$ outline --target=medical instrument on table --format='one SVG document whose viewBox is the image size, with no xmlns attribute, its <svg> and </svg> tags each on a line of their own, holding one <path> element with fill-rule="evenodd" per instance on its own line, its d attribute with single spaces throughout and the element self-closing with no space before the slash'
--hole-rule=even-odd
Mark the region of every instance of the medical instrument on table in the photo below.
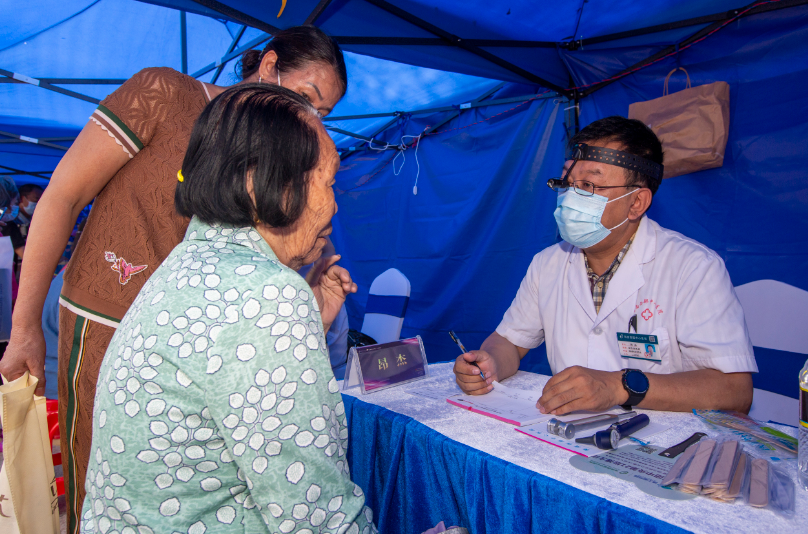
<svg viewBox="0 0 808 534">
<path fill-rule="evenodd" d="M 627 418 L 632 417 L 637 414 L 633 411 L 622 414 L 601 414 L 571 421 L 564 422 L 554 418 L 547 422 L 547 432 L 566 439 L 572 439 L 576 434 L 589 429 L 603 426 L 612 423 L 616 423 Z"/>
<path fill-rule="evenodd" d="M 449 333 L 452 339 L 458 346 L 463 354 L 468 352 L 462 343 L 453 331 L 450 330 Z M 486 379 L 482 371 L 479 367 L 476 362 L 468 362 L 472 365 L 478 368 L 480 372 L 480 376 L 484 382 Z"/>
<path fill-rule="evenodd" d="M 706 434 L 701 432 L 697 432 L 685 440 L 680 443 L 669 448 L 659 454 L 661 456 L 669 458 L 674 458 L 683 452 L 691 445 L 697 442 L 706 436 Z"/>
<path fill-rule="evenodd" d="M 613 424 L 608 429 L 598 432 L 591 436 L 576 439 L 576 443 L 594 444 L 597 448 L 607 450 L 617 448 L 620 440 L 647 426 L 650 422 L 649 417 L 645 414 L 641 414 L 623 422 Z"/>
</svg>

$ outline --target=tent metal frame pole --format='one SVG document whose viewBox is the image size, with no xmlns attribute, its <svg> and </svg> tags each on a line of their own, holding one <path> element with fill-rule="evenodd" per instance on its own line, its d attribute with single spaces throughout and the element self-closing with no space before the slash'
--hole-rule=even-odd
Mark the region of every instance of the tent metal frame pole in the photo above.
<svg viewBox="0 0 808 534">
<path fill-rule="evenodd" d="M 332 0 L 321 0 L 315 7 L 305 20 L 303 24 L 306 25 L 316 25 L 316 21 L 330 4 Z"/>
<path fill-rule="evenodd" d="M 218 12 L 227 17 L 242 24 L 256 28 L 272 35 L 273 35 L 281 30 L 274 26 L 215 0 L 192 0 L 196 3 L 202 6 Z"/>
<path fill-rule="evenodd" d="M 100 100 L 86 95 L 58 87 L 42 80 L 27 76 L 0 68 L 0 75 L 32 85 L 81 100 L 95 104 L 99 104 Z"/>
<path fill-rule="evenodd" d="M 326 129 L 340 134 L 352 137 L 363 140 L 367 142 L 370 142 L 382 144 L 386 144 L 385 142 L 366 136 L 348 131 L 335 127 L 329 126 L 325 126 Z"/>
<path fill-rule="evenodd" d="M 272 35 L 265 33 L 249 42 L 245 45 L 225 55 L 216 62 L 212 63 L 189 75 L 194 78 L 198 78 L 203 75 L 227 63 L 231 60 L 256 47 L 271 39 Z"/>
<path fill-rule="evenodd" d="M 443 125 L 457 117 L 465 109 L 461 109 L 453 112 L 447 117 L 438 122 L 438 124 L 429 128 L 424 134 L 428 134 L 433 132 Z M 507 84 L 506 82 L 502 82 L 484 93 L 475 99 L 472 103 L 479 103 L 498 91 Z M 399 121 L 400 117 L 406 113 L 397 113 L 395 117 L 384 125 L 370 136 L 373 138 L 385 131 Z M 349 155 L 354 154 L 361 145 L 355 145 L 352 147 L 348 147 L 341 155 L 341 159 L 346 159 Z"/>
<path fill-rule="evenodd" d="M 391 120 L 386 123 L 372 134 L 371 137 L 374 138 L 398 122 L 402 114 L 399 113 Z M 358 144 L 350 147 L 345 148 L 340 155 L 340 159 L 343 160 L 353 153 L 356 153 L 357 149 L 362 145 Z"/>
<path fill-rule="evenodd" d="M 6 166 L 4 165 L 0 165 L 0 169 L 1 168 L 17 173 L 21 175 L 28 175 L 47 180 L 50 180 L 50 177 L 43 175 L 46 173 L 51 173 L 54 171 L 45 171 L 40 173 L 36 172 L 32 172 L 24 171 L 11 167 Z"/>
<path fill-rule="evenodd" d="M 572 41 L 561 45 L 571 50 L 576 50 L 585 44 L 590 45 L 650 34 L 663 32 L 698 25 L 725 21 L 738 15 L 745 8 L 739 8 L 733 10 L 669 23 L 652 26 L 585 39 Z M 754 14 L 777 10 L 807 4 L 808 0 L 784 0 L 777 3 L 763 5 L 742 15 L 741 18 Z"/>
<path fill-rule="evenodd" d="M 443 107 L 427 108 L 404 112 L 400 111 L 371 114 L 346 116 L 328 117 L 322 118 L 323 122 L 377 118 L 397 116 L 404 114 L 416 115 L 417 114 L 427 114 L 450 111 L 455 111 L 461 106 L 441 106 Z M 523 102 L 529 100 L 538 99 L 555 98 L 560 95 L 557 93 L 549 93 L 546 95 L 529 95 L 491 100 L 486 100 L 461 104 L 463 110 L 467 109 L 504 104 Z"/>
<path fill-rule="evenodd" d="M 51 84 L 68 85 L 72 84 L 79 85 L 122 85 L 127 79 L 105 79 L 83 78 L 37 78 L 41 82 L 45 82 Z M 7 83 L 12 83 L 17 84 L 26 82 L 10 78 L 4 77 L 0 79 L 0 84 Z"/>
<path fill-rule="evenodd" d="M 243 24 L 229 46 L 227 51 L 225 55 L 231 54 L 238 44 L 244 34 L 247 26 Z M 224 68 L 224 63 L 223 63 L 216 67 L 216 71 L 213 76 L 210 83 L 215 85 Z"/>
<path fill-rule="evenodd" d="M 532 83 L 541 85 L 565 95 L 569 93 L 567 89 L 563 88 L 511 63 L 464 40 L 402 9 L 383 0 L 364 0 L 367 2 L 403 20 L 435 35 L 452 45 L 465 50 L 519 76 Z"/>
<path fill-rule="evenodd" d="M 428 129 L 427 134 L 432 133 L 445 124 L 459 116 L 465 109 L 471 109 L 470 107 L 468 108 L 462 108 L 452 113 L 447 117 Z M 470 102 L 474 104 L 481 102 L 501 89 L 507 84 L 503 82 L 492 88 Z"/>
<path fill-rule="evenodd" d="M 334 38 L 340 45 L 390 45 L 427 46 L 446 45 L 446 40 L 441 38 L 370 36 L 334 36 Z M 463 42 L 476 47 L 502 47 L 525 48 L 558 48 L 560 43 L 545 41 L 507 40 L 475 39 L 464 39 Z"/>
<path fill-rule="evenodd" d="M 188 71 L 188 60 L 187 37 L 187 17 L 185 11 L 180 11 L 180 29 L 181 51 L 181 72 L 187 75 Z"/>
<path fill-rule="evenodd" d="M 720 27 L 729 20 L 735 17 L 738 17 L 741 12 L 758 2 L 753 2 L 747 6 L 728 12 L 727 16 L 697 31 L 682 41 L 670 46 L 647 58 L 638 62 L 614 75 L 608 79 L 588 88 L 584 89 L 580 92 L 581 97 L 586 97 L 616 81 L 633 71 L 643 67 L 665 56 L 678 51 L 681 47 L 686 46 L 695 41 L 707 35 Z M 808 0 L 782 0 L 777 4 L 766 4 L 749 10 L 743 16 L 747 16 L 764 12 L 772 11 L 776 9 L 780 9 L 799 6 L 808 4 Z"/>
<path fill-rule="evenodd" d="M 20 141 L 65 151 L 67 151 L 69 147 L 66 147 L 46 141 L 42 139 L 30 137 L 9 132 L 0 131 L 0 135 L 16 139 Z"/>
<path fill-rule="evenodd" d="M 39 141 L 53 142 L 57 142 L 74 141 L 77 137 L 54 137 L 52 138 L 38 138 Z M 24 143 L 28 141 L 17 139 L 0 139 L 0 144 L 7 144 Z"/>
</svg>

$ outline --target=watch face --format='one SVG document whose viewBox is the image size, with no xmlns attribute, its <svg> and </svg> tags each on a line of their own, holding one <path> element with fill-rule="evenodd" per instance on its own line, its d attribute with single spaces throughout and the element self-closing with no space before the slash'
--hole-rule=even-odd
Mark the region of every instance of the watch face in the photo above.
<svg viewBox="0 0 808 534">
<path fill-rule="evenodd" d="M 629 370 L 625 375 L 625 384 L 634 392 L 640 394 L 647 392 L 649 386 L 649 382 L 646 376 L 641 372 L 634 370 Z"/>
</svg>

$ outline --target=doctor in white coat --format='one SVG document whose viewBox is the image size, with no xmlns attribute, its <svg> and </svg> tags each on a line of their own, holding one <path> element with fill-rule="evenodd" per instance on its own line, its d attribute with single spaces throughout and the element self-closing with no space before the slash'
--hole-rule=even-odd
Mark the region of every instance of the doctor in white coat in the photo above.
<svg viewBox="0 0 808 534">
<path fill-rule="evenodd" d="M 492 389 L 491 382 L 513 376 L 527 351 L 545 342 L 552 374 L 537 405 L 542 412 L 560 415 L 578 410 L 602 410 L 617 405 L 663 410 L 720 409 L 748 412 L 753 392 L 751 374 L 758 371 L 741 307 L 721 257 L 702 244 L 658 225 L 645 215 L 662 180 L 662 147 L 654 133 L 641 122 L 614 116 L 591 123 L 572 139 L 573 158 L 565 163 L 564 178 L 547 183 L 560 194 L 555 215 L 563 241 L 540 252 L 534 258 L 516 296 L 495 332 L 476 350 L 459 356 L 454 367 L 457 382 L 465 393 L 484 394 Z"/>
</svg>

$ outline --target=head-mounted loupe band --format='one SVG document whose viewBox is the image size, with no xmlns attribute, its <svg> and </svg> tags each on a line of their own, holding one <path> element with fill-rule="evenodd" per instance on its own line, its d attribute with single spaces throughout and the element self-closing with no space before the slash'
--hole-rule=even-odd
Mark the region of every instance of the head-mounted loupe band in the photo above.
<svg viewBox="0 0 808 534">
<path fill-rule="evenodd" d="M 622 151 L 599 147 L 590 146 L 584 143 L 573 145 L 571 159 L 575 161 L 582 160 L 599 162 L 617 166 L 643 174 L 655 179 L 663 179 L 664 166 L 656 163 L 645 158 Z"/>
</svg>

